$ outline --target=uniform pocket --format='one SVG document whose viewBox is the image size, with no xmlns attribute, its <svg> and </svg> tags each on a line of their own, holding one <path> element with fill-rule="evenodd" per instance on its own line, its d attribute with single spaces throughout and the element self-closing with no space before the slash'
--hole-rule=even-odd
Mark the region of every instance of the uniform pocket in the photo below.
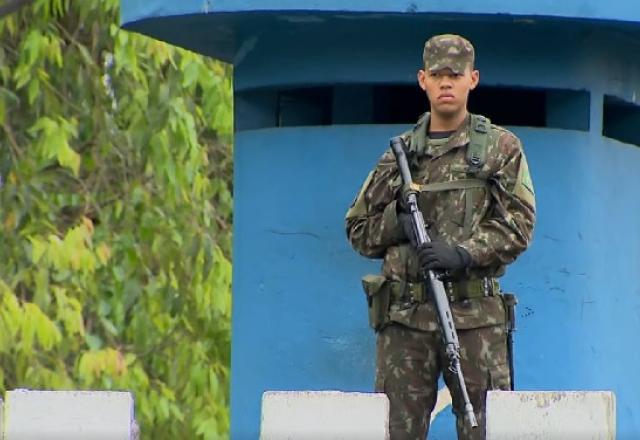
<svg viewBox="0 0 640 440">
<path fill-rule="evenodd" d="M 488 368 L 488 382 L 487 389 L 500 390 L 510 390 L 510 367 L 508 358 L 507 341 L 507 333 L 504 325 L 498 325 L 487 330 L 488 335 L 486 343 L 489 348 L 486 361 Z"/>
<path fill-rule="evenodd" d="M 504 327 L 505 321 L 505 313 L 503 303 L 501 298 L 497 296 L 491 296 L 487 297 L 477 298 L 451 303 L 451 308 L 456 329 L 463 330 L 474 329 L 499 325 Z"/>
<path fill-rule="evenodd" d="M 369 321 L 369 325 L 376 331 L 380 330 L 383 326 L 389 322 L 390 290 L 389 284 L 384 276 L 369 274 L 362 277 L 362 284 L 366 295 L 368 308 Z"/>
<path fill-rule="evenodd" d="M 500 390 L 507 391 L 511 390 L 510 377 L 510 367 L 508 363 L 500 363 L 494 365 L 490 367 L 488 371 L 489 379 L 488 390 Z"/>
</svg>

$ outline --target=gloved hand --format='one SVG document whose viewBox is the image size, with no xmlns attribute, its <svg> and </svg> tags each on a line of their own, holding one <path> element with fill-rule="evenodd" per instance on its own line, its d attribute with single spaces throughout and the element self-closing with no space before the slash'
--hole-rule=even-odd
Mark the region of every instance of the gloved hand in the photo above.
<svg viewBox="0 0 640 440">
<path fill-rule="evenodd" d="M 416 192 L 407 185 L 403 184 L 397 191 L 396 196 L 397 203 L 399 211 L 408 212 L 408 208 L 406 203 L 408 194 L 413 192 L 414 193 Z"/>
<path fill-rule="evenodd" d="M 470 266 L 472 262 L 470 254 L 463 248 L 456 246 L 451 246 L 443 242 L 435 241 L 421 245 L 418 249 L 418 257 L 420 266 L 423 271 L 432 270 L 449 270 L 465 268 Z"/>
<path fill-rule="evenodd" d="M 412 219 L 410 214 L 403 212 L 399 212 L 397 215 L 398 222 L 401 226 L 405 236 L 408 241 L 415 247 L 417 243 L 415 235 L 413 228 Z"/>
</svg>

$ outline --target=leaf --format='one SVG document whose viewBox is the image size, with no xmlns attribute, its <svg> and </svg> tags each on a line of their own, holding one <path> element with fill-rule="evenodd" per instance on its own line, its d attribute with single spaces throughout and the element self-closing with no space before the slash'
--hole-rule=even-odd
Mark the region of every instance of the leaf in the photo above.
<svg viewBox="0 0 640 440">
<path fill-rule="evenodd" d="M 27 356 L 31 354 L 34 349 L 34 341 L 36 333 L 36 317 L 31 308 L 26 308 L 24 311 L 23 317 L 19 334 L 20 334 L 20 350 Z"/>
<path fill-rule="evenodd" d="M 90 351 L 82 354 L 79 360 L 78 366 L 78 370 L 79 376 L 86 382 L 84 383 L 89 383 L 100 369 L 99 365 L 99 361 L 98 357 L 94 351 Z"/>
<path fill-rule="evenodd" d="M 23 312 L 14 293 L 5 282 L 0 279 L 0 292 L 2 295 L 2 306 L 0 310 L 4 329 L 12 338 L 16 337 L 22 325 L 23 317 Z"/>
<path fill-rule="evenodd" d="M 69 140 L 77 135 L 77 131 L 75 127 L 75 122 L 61 119 L 57 121 L 47 117 L 42 117 L 29 129 L 29 133 L 39 136 L 37 144 L 41 154 L 44 158 L 56 158 L 59 164 L 72 170 L 77 177 L 80 164 L 80 156 L 69 146 Z"/>
<path fill-rule="evenodd" d="M 216 419 L 212 417 L 204 420 L 197 426 L 196 430 L 196 434 L 202 436 L 206 439 L 218 439 L 218 424 Z"/>
<path fill-rule="evenodd" d="M 37 264 L 45 253 L 47 249 L 47 244 L 39 239 L 38 237 L 30 237 L 31 247 L 32 250 L 31 255 L 31 261 Z"/>
<path fill-rule="evenodd" d="M 93 334 L 87 333 L 85 333 L 85 341 L 91 350 L 98 350 L 102 348 L 103 347 L 103 343 L 102 339 L 98 336 Z"/>
<path fill-rule="evenodd" d="M 36 304 L 30 303 L 25 303 L 24 307 L 27 318 L 26 320 L 31 320 L 34 328 L 36 338 L 39 344 L 46 350 L 51 350 L 55 345 L 59 344 L 62 338 L 59 330 L 56 326 L 42 311 Z"/>
<path fill-rule="evenodd" d="M 40 93 L 40 84 L 39 80 L 34 79 L 29 82 L 28 87 L 28 102 L 31 106 L 32 105 Z"/>
<path fill-rule="evenodd" d="M 68 168 L 72 170 L 75 176 L 77 176 L 79 172 L 80 162 L 80 156 L 67 144 L 62 144 L 58 147 L 56 156 L 59 163 L 63 166 Z"/>
</svg>

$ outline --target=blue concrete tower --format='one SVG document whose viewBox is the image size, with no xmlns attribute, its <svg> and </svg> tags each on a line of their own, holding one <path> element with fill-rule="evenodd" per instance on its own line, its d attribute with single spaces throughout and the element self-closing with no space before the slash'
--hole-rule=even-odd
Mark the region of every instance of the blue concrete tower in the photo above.
<svg viewBox="0 0 640 440">
<path fill-rule="evenodd" d="M 343 216 L 364 178 L 388 144 L 388 138 L 409 128 L 428 105 L 415 83 L 425 39 L 436 33 L 460 33 L 475 44 L 482 86 L 472 93 L 470 109 L 512 129 L 523 140 L 537 192 L 538 219 L 533 246 L 508 270 L 502 285 L 519 296 L 516 366 L 517 388 L 528 390 L 613 390 L 617 396 L 618 439 L 640 438 L 640 352 L 636 338 L 640 335 L 640 106 L 640 7 L 637 0 L 519 0 L 307 0 L 122 0 L 123 27 L 233 63 L 235 91 L 235 199 L 231 415 L 233 439 L 253 439 L 258 437 L 261 394 L 266 390 L 329 389 L 371 392 L 374 378 L 374 336 L 367 326 L 365 298 L 360 286 L 360 275 L 378 271 L 380 262 L 363 259 L 347 245 Z M 431 438 L 451 438 L 454 427 L 449 411 L 437 417 Z"/>
</svg>

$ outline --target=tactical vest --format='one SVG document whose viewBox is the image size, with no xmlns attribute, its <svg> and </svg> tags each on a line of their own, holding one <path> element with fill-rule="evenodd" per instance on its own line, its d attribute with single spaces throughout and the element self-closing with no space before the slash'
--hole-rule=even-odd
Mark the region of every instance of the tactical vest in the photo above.
<svg viewBox="0 0 640 440">
<path fill-rule="evenodd" d="M 491 125 L 490 119 L 480 115 L 470 114 L 471 120 L 470 142 L 467 146 L 466 159 L 468 166 L 467 174 L 474 177 L 445 182 L 430 183 L 425 185 L 415 185 L 420 192 L 432 192 L 456 190 L 465 190 L 475 188 L 483 188 L 488 189 L 489 184 L 486 178 L 478 175 L 486 161 L 489 139 L 489 132 Z M 471 237 L 471 230 L 473 214 L 473 195 L 471 191 L 465 192 L 465 210 L 463 232 L 465 238 Z M 410 146 L 410 150 L 417 151 L 420 145 L 424 144 L 426 140 L 426 128 L 423 130 L 415 130 L 423 124 L 430 115 L 426 112 L 418 121 L 412 133 Z"/>
</svg>

